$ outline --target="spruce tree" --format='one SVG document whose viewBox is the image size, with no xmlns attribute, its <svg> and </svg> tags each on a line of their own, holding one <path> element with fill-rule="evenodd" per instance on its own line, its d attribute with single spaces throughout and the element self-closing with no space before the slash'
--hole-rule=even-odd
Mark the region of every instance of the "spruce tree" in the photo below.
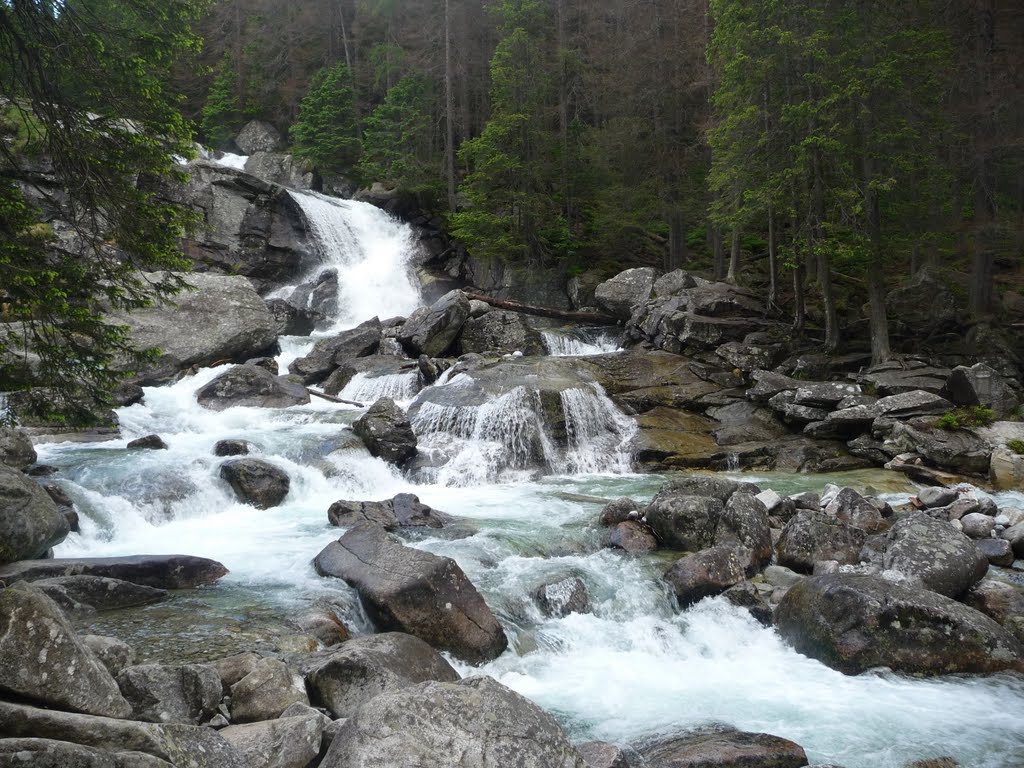
<svg viewBox="0 0 1024 768">
<path fill-rule="evenodd" d="M 244 121 L 240 106 L 238 94 L 238 76 L 231 55 L 226 52 L 221 61 L 202 111 L 201 132 L 207 145 L 217 148 L 222 147 L 236 135 Z"/>
<path fill-rule="evenodd" d="M 312 78 L 306 94 L 300 103 L 298 120 L 292 125 L 290 132 L 294 154 L 308 160 L 321 171 L 327 172 L 346 173 L 354 169 L 359 158 L 360 150 L 353 93 L 348 67 L 343 62 L 330 67 L 321 68 Z"/>
</svg>

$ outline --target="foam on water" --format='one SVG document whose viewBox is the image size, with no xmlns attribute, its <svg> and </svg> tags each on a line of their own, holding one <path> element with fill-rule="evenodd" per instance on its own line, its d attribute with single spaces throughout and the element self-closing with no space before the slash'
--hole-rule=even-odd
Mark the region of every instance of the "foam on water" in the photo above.
<svg viewBox="0 0 1024 768">
<path fill-rule="evenodd" d="M 549 355 L 557 357 L 572 357 L 594 355 L 615 352 L 621 349 L 618 339 L 605 331 L 588 338 L 581 338 L 566 332 L 550 331 L 541 331 L 542 341 Z"/>
</svg>

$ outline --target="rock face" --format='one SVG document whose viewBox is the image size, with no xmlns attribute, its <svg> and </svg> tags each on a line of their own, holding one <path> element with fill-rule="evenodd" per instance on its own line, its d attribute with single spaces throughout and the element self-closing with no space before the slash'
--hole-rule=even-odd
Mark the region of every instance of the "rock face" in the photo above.
<svg viewBox="0 0 1024 768">
<path fill-rule="evenodd" d="M 425 642 L 411 635 L 397 632 L 386 633 L 356 638 L 348 641 L 335 650 L 310 656 L 304 667 L 307 684 L 315 703 L 328 709 L 335 718 L 351 717 L 361 705 L 382 694 L 396 691 L 427 681 L 454 682 L 460 679 L 458 674 L 445 659 Z"/>
<path fill-rule="evenodd" d="M 382 694 L 361 707 L 336 736 L 321 765 L 325 768 L 366 768 L 370 766 L 431 766 L 435 768 L 459 768 L 470 765 L 480 768 L 585 768 L 584 762 L 554 719 L 534 704 L 490 678 L 480 677 L 453 683 L 428 682 L 396 692 Z"/>
<path fill-rule="evenodd" d="M 305 387 L 284 377 L 276 376 L 265 369 L 254 365 L 238 365 L 223 373 L 197 391 L 196 397 L 199 404 L 214 411 L 221 411 L 232 407 L 241 406 L 268 408 L 282 408 L 309 403 L 310 397 Z"/>
<path fill-rule="evenodd" d="M 521 314 L 502 310 L 493 310 L 480 317 L 466 321 L 459 336 L 458 347 L 462 354 L 490 352 L 504 354 L 518 351 L 527 356 L 544 354 L 544 347 L 540 334 L 528 324 Z"/>
<path fill-rule="evenodd" d="M 699 731 L 691 735 L 660 742 L 643 750 L 646 765 L 652 768 L 730 768 L 734 766 L 746 768 L 800 768 L 808 765 L 806 755 L 802 747 L 791 741 L 770 734 L 743 732 L 728 728 L 713 728 Z"/>
<path fill-rule="evenodd" d="M 72 558 L 22 561 L 0 568 L 0 579 L 9 583 L 78 575 L 112 578 L 158 589 L 189 589 L 215 582 L 229 571 L 222 564 L 210 559 L 184 555 L 151 555 L 104 558 Z"/>
<path fill-rule="evenodd" d="M 55 603 L 37 589 L 16 585 L 11 588 L 0 590 L 0 691 L 56 708 L 115 718 L 128 718 L 132 710 L 108 671 L 80 640 Z"/>
<path fill-rule="evenodd" d="M 215 666 L 208 664 L 145 664 L 126 668 L 118 675 L 117 682 L 123 694 L 132 706 L 133 719 L 157 723 L 173 723 L 197 725 L 209 719 L 214 713 L 221 698 L 221 681 Z"/>
<path fill-rule="evenodd" d="M 919 513 L 898 521 L 889 533 L 882 566 L 920 579 L 927 588 L 947 597 L 958 597 L 983 578 L 988 570 L 987 558 L 970 539 L 949 525 Z"/>
<path fill-rule="evenodd" d="M 290 479 L 285 472 L 272 464 L 258 459 L 237 459 L 225 462 L 221 467 L 220 476 L 227 481 L 240 501 L 251 504 L 261 509 L 267 509 L 279 505 L 287 495 L 290 487 Z"/>
<path fill-rule="evenodd" d="M 990 673 L 1005 670 L 1024 670 L 1024 647 L 998 624 L 977 611 L 933 592 L 911 588 L 866 575 L 831 574 L 806 579 L 789 590 L 778 607 L 776 618 L 778 630 L 797 650 L 847 674 L 856 674 L 874 667 L 885 666 L 897 671 L 917 674 Z"/>
<path fill-rule="evenodd" d="M 629 319 L 635 308 L 645 303 L 650 297 L 658 276 L 655 269 L 648 267 L 625 270 L 614 277 L 600 284 L 595 288 L 594 297 L 600 307 L 614 316 L 623 320 Z"/>
<path fill-rule="evenodd" d="M 470 314 L 469 300 L 462 291 L 454 290 L 444 295 L 429 307 L 416 310 L 408 319 L 399 332 L 398 339 L 414 358 L 424 354 L 430 357 L 441 357 L 455 340 Z"/>
<path fill-rule="evenodd" d="M 20 560 L 42 557 L 49 548 L 63 541 L 70 530 L 68 521 L 47 493 L 34 480 L 20 472 L 0 463 L 0 565 Z"/>
<path fill-rule="evenodd" d="M 352 426 L 353 432 L 362 439 L 372 455 L 399 466 L 403 465 L 417 454 L 417 439 L 407 414 L 389 398 L 380 398 Z"/>
<path fill-rule="evenodd" d="M 342 578 L 357 590 L 366 612 L 379 629 L 405 632 L 417 636 L 436 648 L 448 651 L 472 663 L 496 658 L 508 646 L 505 633 L 476 589 L 453 560 L 403 546 L 377 526 L 363 525 L 349 531 L 338 541 L 327 546 L 313 561 L 318 573 Z"/>
<path fill-rule="evenodd" d="M 36 462 L 37 456 L 34 448 L 28 437 L 21 431 L 12 427 L 0 426 L 0 465 L 5 465 L 16 470 L 25 470 Z"/>
<path fill-rule="evenodd" d="M 185 279 L 194 290 L 185 290 L 175 297 L 174 303 L 137 310 L 129 314 L 108 316 L 109 321 L 129 326 L 132 343 L 139 349 L 160 348 L 160 355 L 153 363 L 142 366 L 129 380 L 139 384 L 158 384 L 168 382 L 179 372 L 225 360 L 243 361 L 258 356 L 276 344 L 277 322 L 262 299 L 244 277 L 203 274 L 188 274 Z"/>
<path fill-rule="evenodd" d="M 1013 412 L 1020 404 L 1019 394 L 1011 387 L 1010 380 L 985 363 L 978 363 L 971 367 L 959 366 L 953 369 L 945 385 L 943 393 L 949 400 L 960 406 L 983 406 L 991 408 L 999 416 L 1004 416 Z"/>
<path fill-rule="evenodd" d="M 328 510 L 328 519 L 332 525 L 340 527 L 352 527 L 365 523 L 373 523 L 390 532 L 400 528 L 442 528 L 452 517 L 421 503 L 418 497 L 412 494 L 398 494 L 393 499 L 377 502 L 340 500 L 333 503 Z"/>
</svg>

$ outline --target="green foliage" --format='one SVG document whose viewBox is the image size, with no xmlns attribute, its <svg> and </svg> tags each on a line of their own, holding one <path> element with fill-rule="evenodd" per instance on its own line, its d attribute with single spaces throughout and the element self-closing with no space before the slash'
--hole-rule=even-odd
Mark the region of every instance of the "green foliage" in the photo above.
<svg viewBox="0 0 1024 768">
<path fill-rule="evenodd" d="M 199 48 L 190 26 L 203 4 L 191 0 L 169 3 L 146 0 L 70 0 L 59 5 L 59 13 L 48 3 L 0 4 L 0 49 L 9 52 L 0 68 L 0 91 L 11 98 L 3 122 L 17 126 L 17 141 L 0 143 L 0 301 L 7 324 L 0 331 L 0 391 L 22 391 L 32 412 L 63 416 L 70 423 L 86 421 L 119 377 L 111 363 L 130 360 L 136 355 L 123 328 L 106 323 L 104 316 L 111 310 L 132 310 L 176 291 L 181 282 L 172 275 L 144 278 L 141 273 L 185 267 L 178 242 L 194 217 L 158 195 L 157 177 L 184 177 L 172 157 L 192 154 L 192 132 L 178 111 L 178 95 L 169 89 L 170 74 Z M 49 223 L 41 223 L 39 210 L 27 200 L 23 181 L 40 157 L 48 159 L 55 185 L 66 193 L 63 199 L 48 202 L 67 236 L 55 240 Z"/>
<path fill-rule="evenodd" d="M 241 111 L 238 93 L 238 75 L 231 56 L 226 52 L 218 68 L 202 112 L 201 131 L 206 144 L 213 147 L 221 147 L 233 138 L 242 126 L 245 118 Z"/>
<path fill-rule="evenodd" d="M 347 65 L 341 63 L 323 68 L 313 76 L 306 94 L 301 101 L 298 119 L 290 128 L 294 154 L 308 160 L 321 171 L 342 173 L 350 171 L 356 166 L 360 151 L 350 74 Z"/>
<path fill-rule="evenodd" d="M 1012 439 L 1007 442 L 1005 446 L 1018 455 L 1024 455 L 1024 440 L 1020 439 Z"/>
<path fill-rule="evenodd" d="M 995 412 L 990 408 L 983 406 L 972 406 L 953 409 L 944 414 L 936 420 L 935 427 L 946 430 L 953 430 L 965 428 L 988 426 L 995 420 Z"/>
</svg>

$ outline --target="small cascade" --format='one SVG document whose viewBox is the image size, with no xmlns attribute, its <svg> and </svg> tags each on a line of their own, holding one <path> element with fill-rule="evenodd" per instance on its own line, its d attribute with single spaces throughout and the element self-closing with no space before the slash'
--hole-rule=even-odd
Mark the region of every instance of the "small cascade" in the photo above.
<svg viewBox="0 0 1024 768">
<path fill-rule="evenodd" d="M 584 474 L 604 472 L 621 473 L 629 472 L 631 468 L 631 444 L 637 432 L 637 424 L 617 408 L 598 384 L 593 383 L 588 386 L 569 389 L 560 393 L 565 420 L 569 447 L 566 453 L 563 473 Z"/>
<path fill-rule="evenodd" d="M 589 334 L 582 331 L 576 333 L 552 331 L 541 331 L 542 339 L 549 356 L 558 357 L 577 357 L 615 352 L 621 349 L 617 338 L 612 334 L 605 331 Z"/>
<path fill-rule="evenodd" d="M 383 397 L 387 397 L 400 404 L 405 404 L 412 400 L 419 390 L 419 374 L 415 371 L 406 373 L 388 374 L 371 377 L 364 373 L 356 373 L 339 394 L 341 399 L 363 403 L 368 405 Z"/>
<path fill-rule="evenodd" d="M 412 229 L 374 206 L 356 201 L 338 199 L 315 193 L 290 191 L 290 195 L 302 211 L 314 239 L 321 261 L 320 270 L 306 279 L 314 282 L 323 273 L 332 270 L 336 273 L 337 313 L 333 318 L 331 330 L 343 330 L 375 316 L 382 317 L 407 316 L 420 305 L 420 293 L 411 267 L 411 260 L 416 247 Z"/>
<path fill-rule="evenodd" d="M 237 170 L 244 170 L 249 157 L 225 152 L 211 158 L 212 163 Z"/>
</svg>

